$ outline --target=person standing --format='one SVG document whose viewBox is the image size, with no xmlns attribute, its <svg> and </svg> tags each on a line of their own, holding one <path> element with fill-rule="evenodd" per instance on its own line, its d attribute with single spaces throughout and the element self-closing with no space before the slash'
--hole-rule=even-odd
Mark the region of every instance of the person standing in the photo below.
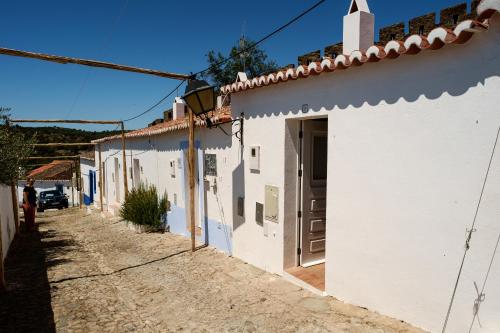
<svg viewBox="0 0 500 333">
<path fill-rule="evenodd" d="M 33 231 L 35 227 L 35 222 L 36 200 L 36 192 L 34 188 L 34 179 L 29 177 L 27 183 L 23 191 L 23 208 L 25 220 L 25 223 L 27 231 Z"/>
</svg>

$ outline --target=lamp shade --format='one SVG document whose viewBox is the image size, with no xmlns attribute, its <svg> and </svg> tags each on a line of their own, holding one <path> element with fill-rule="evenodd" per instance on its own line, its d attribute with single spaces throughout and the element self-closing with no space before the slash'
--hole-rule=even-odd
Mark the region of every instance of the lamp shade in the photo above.
<svg viewBox="0 0 500 333">
<path fill-rule="evenodd" d="M 181 98 L 184 100 L 195 115 L 198 116 L 202 115 L 214 110 L 216 105 L 214 87 L 209 85 L 206 81 L 202 80 L 193 79 L 188 82 L 185 92 L 185 95 Z"/>
</svg>

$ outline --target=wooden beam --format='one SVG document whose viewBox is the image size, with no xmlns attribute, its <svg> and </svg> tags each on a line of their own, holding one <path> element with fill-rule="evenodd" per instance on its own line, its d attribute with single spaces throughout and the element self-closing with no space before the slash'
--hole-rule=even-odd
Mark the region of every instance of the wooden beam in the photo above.
<svg viewBox="0 0 500 333">
<path fill-rule="evenodd" d="M 5 290 L 6 286 L 4 272 L 4 265 L 3 252 L 3 248 L 2 229 L 0 225 L 0 291 Z"/>
<path fill-rule="evenodd" d="M 57 123 L 80 124 L 108 124 L 115 125 L 123 123 L 121 122 L 123 121 L 109 120 L 74 120 L 52 119 L 11 119 L 10 118 L 9 123 Z"/>
<path fill-rule="evenodd" d="M 53 159 L 79 159 L 80 156 L 76 155 L 72 156 L 51 156 L 43 157 L 39 156 L 35 157 L 27 157 L 24 159 L 29 160 L 36 160 Z"/>
<path fill-rule="evenodd" d="M 103 168 L 102 155 L 102 151 L 101 144 L 98 144 L 99 160 L 99 184 L 100 198 L 100 202 L 101 212 L 103 212 Z"/>
<path fill-rule="evenodd" d="M 191 240 L 192 252 L 195 252 L 196 248 L 195 239 L 196 235 L 195 224 L 195 171 L 195 163 L 194 136 L 194 126 L 195 128 L 193 112 L 190 110 L 188 111 L 189 133 L 188 161 L 189 175 L 189 210 L 190 222 Z"/>
<path fill-rule="evenodd" d="M 61 147 L 86 146 L 94 146 L 97 144 L 93 143 L 41 143 L 37 144 L 33 144 L 33 147 Z"/>
<path fill-rule="evenodd" d="M 97 67 L 123 71 L 132 72 L 150 75 L 166 78 L 180 80 L 185 80 L 191 77 L 190 75 L 180 74 L 140 68 L 92 60 L 88 60 L 68 57 L 44 54 L 5 48 L 0 48 L 0 54 L 19 57 L 29 58 L 58 63 L 63 64 L 75 64 L 93 67 Z"/>
<path fill-rule="evenodd" d="M 123 167 L 124 187 L 124 196 L 125 200 L 127 199 L 128 195 L 128 184 L 127 169 L 126 154 L 125 135 L 124 125 L 122 121 L 121 126 L 121 130 L 122 150 Z"/>
<path fill-rule="evenodd" d="M 76 171 L 77 177 L 77 190 L 79 190 L 79 208 L 82 209 L 83 194 L 82 181 L 81 172 L 81 168 L 80 159 L 78 159 L 77 162 L 77 167 Z"/>
<path fill-rule="evenodd" d="M 19 232 L 19 204 L 17 196 L 17 185 L 15 181 L 16 180 L 12 180 L 11 185 L 11 192 L 12 200 L 13 210 L 15 225 L 15 230 L 16 236 Z"/>
</svg>

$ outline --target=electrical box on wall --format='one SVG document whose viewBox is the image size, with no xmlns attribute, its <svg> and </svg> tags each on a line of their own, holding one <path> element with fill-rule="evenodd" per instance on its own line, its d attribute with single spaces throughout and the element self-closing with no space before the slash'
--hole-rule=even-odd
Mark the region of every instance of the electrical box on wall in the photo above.
<svg viewBox="0 0 500 333">
<path fill-rule="evenodd" d="M 265 219 L 273 222 L 278 223 L 279 197 L 279 191 L 278 187 L 267 185 L 265 187 Z"/>
<path fill-rule="evenodd" d="M 170 173 L 172 178 L 175 178 L 176 175 L 175 160 L 171 160 L 170 163 Z"/>
<path fill-rule="evenodd" d="M 260 171 L 260 147 L 258 146 L 254 146 L 250 147 L 250 161 L 249 166 L 250 164 L 250 169 L 256 171 Z"/>
</svg>

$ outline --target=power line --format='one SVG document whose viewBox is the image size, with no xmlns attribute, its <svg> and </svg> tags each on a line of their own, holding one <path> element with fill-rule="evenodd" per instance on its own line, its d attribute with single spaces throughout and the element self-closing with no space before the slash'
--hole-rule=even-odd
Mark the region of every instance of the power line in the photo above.
<svg viewBox="0 0 500 333">
<path fill-rule="evenodd" d="M 285 29 L 311 12 L 324 3 L 327 0 L 320 0 L 311 7 L 283 25 L 251 45 L 239 51 L 235 54 L 205 69 L 195 73 L 195 76 L 206 72 L 210 70 L 226 63 L 233 58 L 237 57 L 251 50 L 263 42 Z"/>
<path fill-rule="evenodd" d="M 478 202 L 476 208 L 471 228 L 467 232 L 467 238 L 465 246 L 465 251 L 461 263 L 457 277 L 448 309 L 445 319 L 442 331 L 444 333 L 446 330 L 451 312 L 456 294 L 463 269 L 466 257 L 468 252 L 470 248 L 470 242 L 472 237 L 472 233 L 476 231 L 475 227 L 479 211 L 486 186 L 489 176 L 493 160 L 498 142 L 500 135 L 500 127 L 499 127 L 494 144 L 488 166 L 482 187 Z"/>
<path fill-rule="evenodd" d="M 256 42 L 249 46 L 239 51 L 235 54 L 219 62 L 212 66 L 210 66 L 205 69 L 195 73 L 192 77 L 199 75 L 208 71 L 208 70 L 216 68 L 226 63 L 231 59 L 239 56 L 251 50 L 268 39 L 285 29 L 311 12 L 324 3 L 327 0 L 320 0 L 311 7 L 301 13 L 286 23 L 265 36 Z M 142 113 L 138 115 L 123 121 L 126 122 L 136 119 L 151 111 L 159 105 L 174 93 L 185 81 L 185 79 L 174 89 L 167 95 L 161 99 L 151 107 Z"/>
<path fill-rule="evenodd" d="M 145 111 L 133 117 L 132 117 L 122 121 L 124 122 L 128 122 L 136 119 L 142 116 L 156 108 L 159 105 L 163 102 L 175 92 L 176 92 L 185 81 L 186 80 L 182 80 L 172 91 L 171 90 L 168 94 L 162 98 L 156 103 Z"/>
<path fill-rule="evenodd" d="M 128 5 L 129 1 L 130 0 L 126 0 L 118 14 L 113 21 L 111 28 L 107 35 L 103 41 L 100 47 L 100 54 L 102 55 L 104 50 L 108 47 L 111 41 L 112 36 Z M 71 115 L 90 77 L 93 68 L 89 67 L 87 71 L 86 75 L 77 93 L 70 109 L 64 118 L 68 118 L 70 114 Z"/>
</svg>

